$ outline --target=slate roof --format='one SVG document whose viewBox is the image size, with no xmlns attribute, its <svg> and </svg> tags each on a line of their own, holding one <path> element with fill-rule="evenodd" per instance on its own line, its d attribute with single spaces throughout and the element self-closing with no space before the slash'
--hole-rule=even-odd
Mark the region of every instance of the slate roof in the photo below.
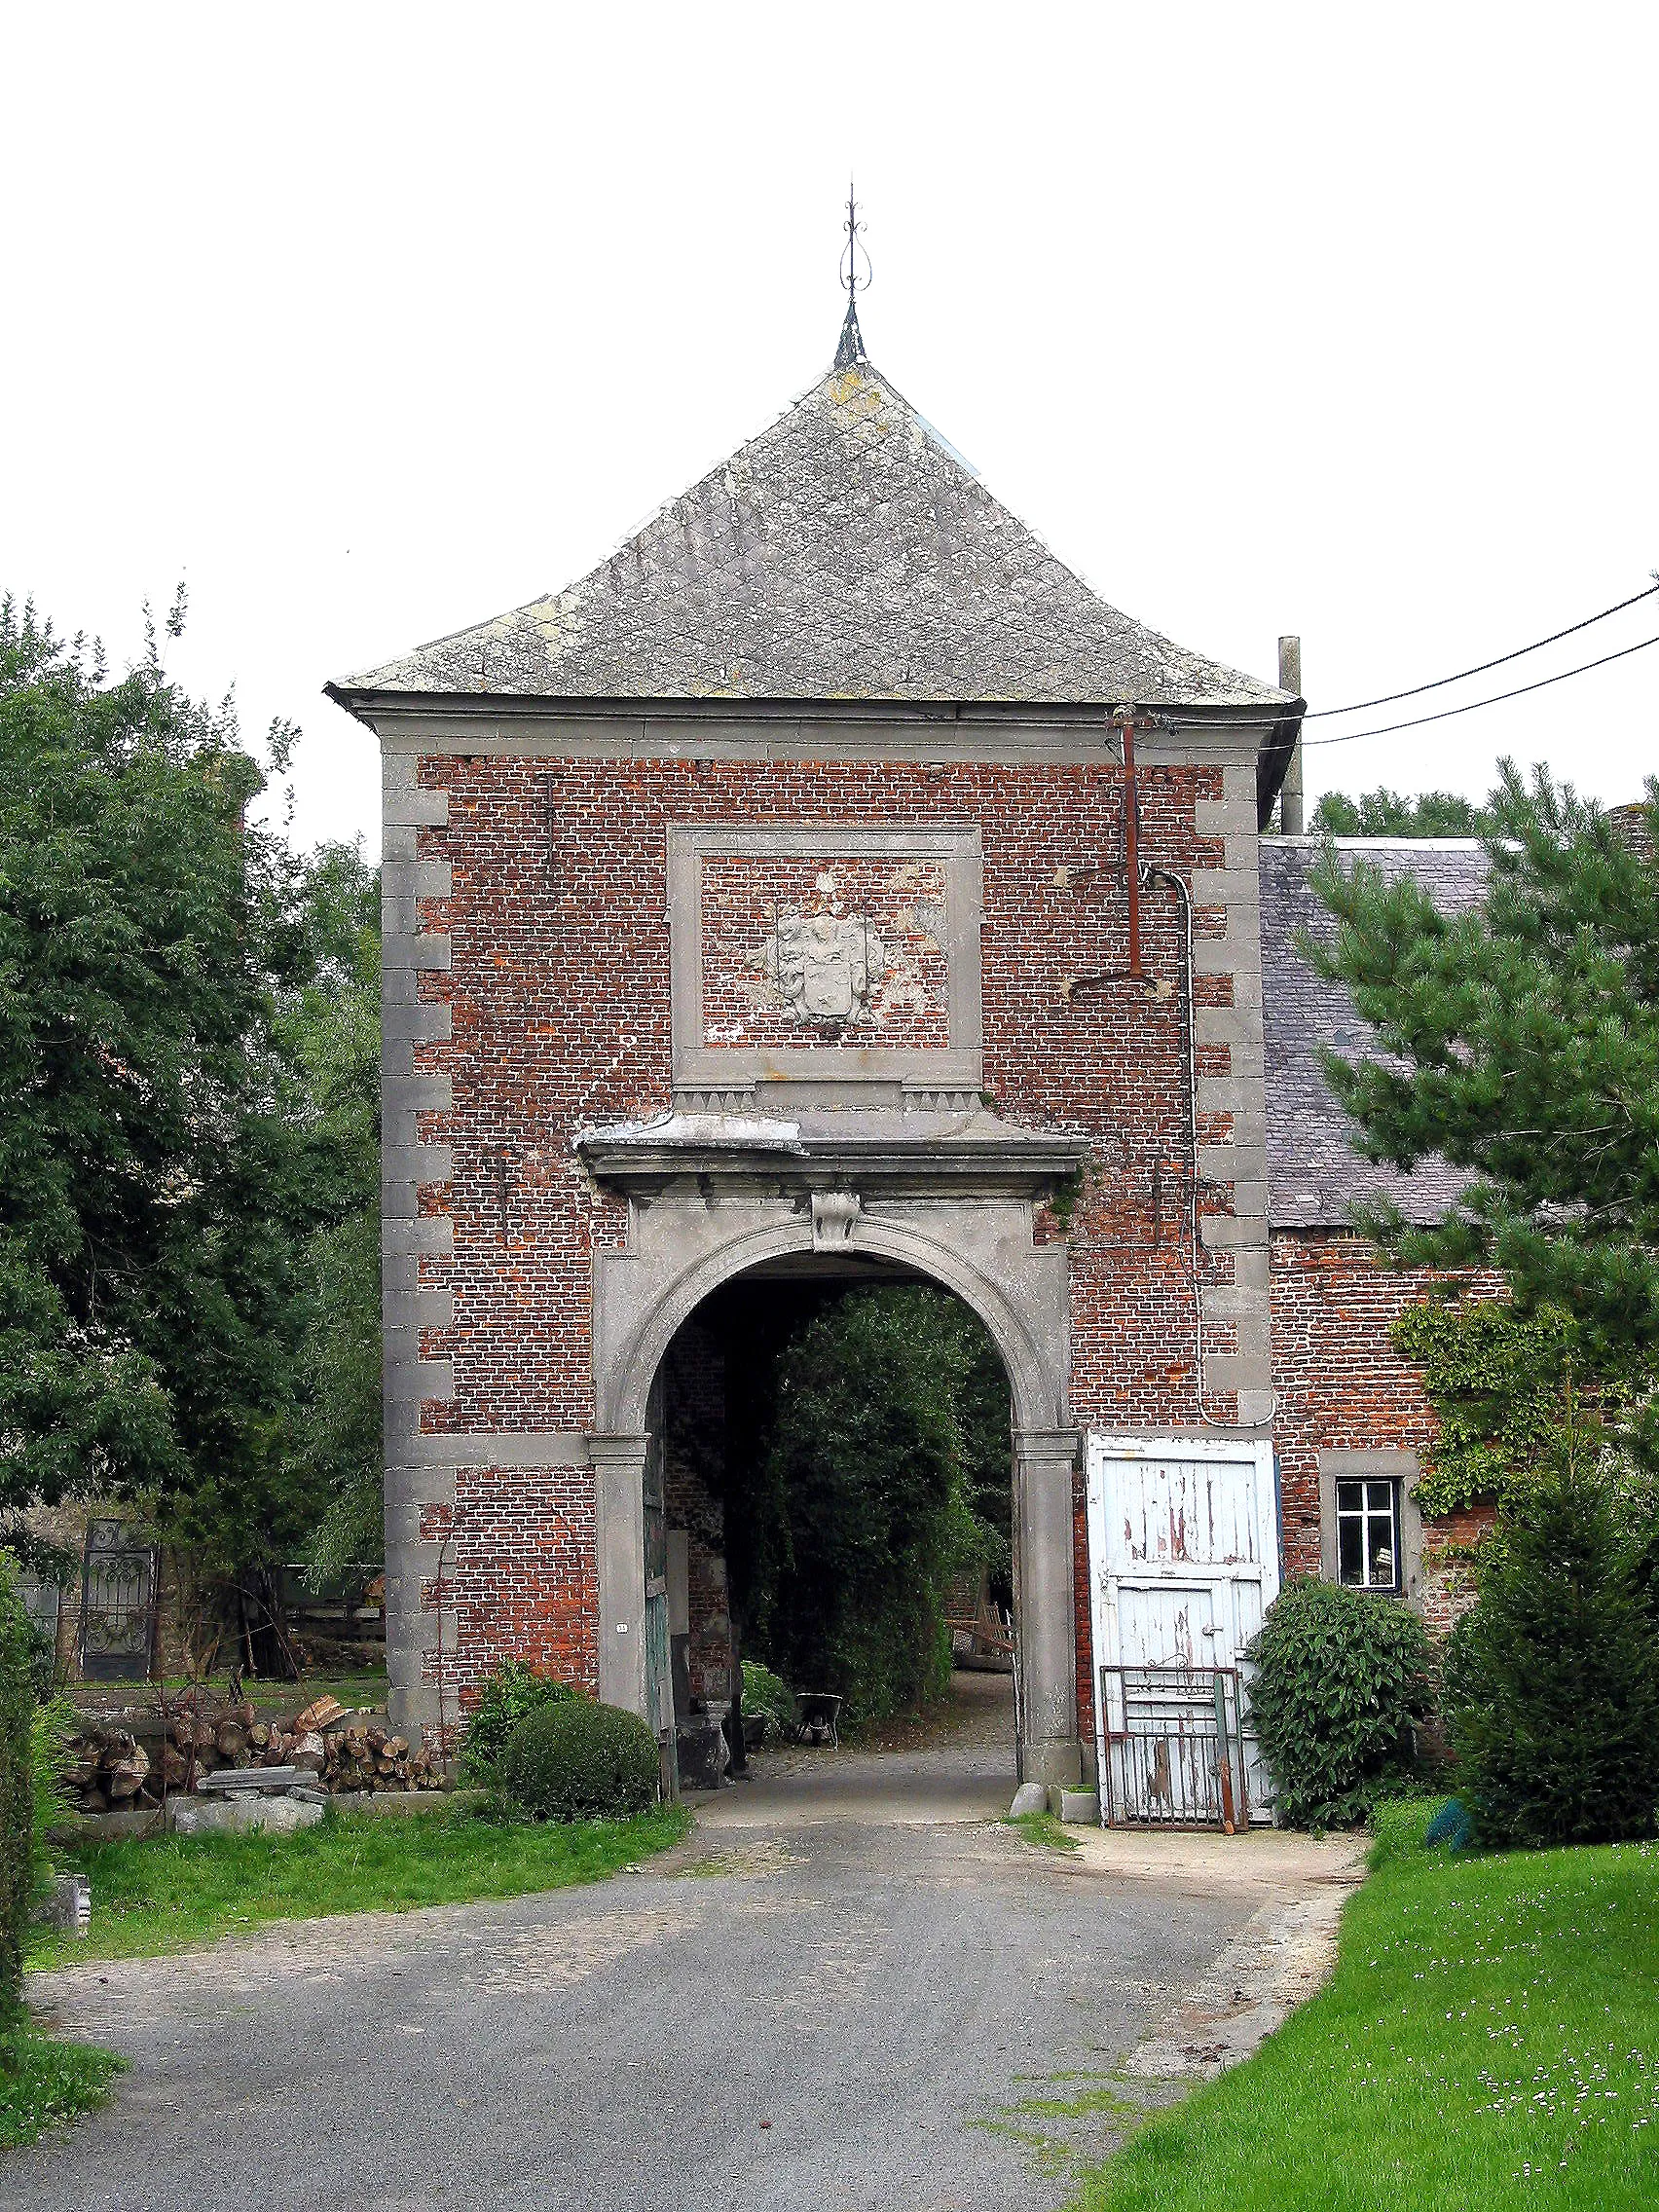
<svg viewBox="0 0 1659 2212">
<path fill-rule="evenodd" d="M 1322 1044 L 1358 1055 L 1371 1047 L 1375 1032 L 1359 1017 L 1345 987 L 1318 979 L 1295 946 L 1303 928 L 1316 939 L 1334 934 L 1336 922 L 1309 885 L 1308 877 L 1323 849 L 1324 838 L 1263 838 L 1260 843 L 1262 949 L 1267 1088 L 1270 1218 L 1273 1226 L 1342 1226 L 1354 1202 L 1389 1197 L 1412 1221 L 1439 1219 L 1457 1195 L 1466 1178 L 1442 1161 L 1424 1162 L 1409 1175 L 1359 1159 L 1350 1146 L 1348 1122 L 1324 1080 L 1318 1054 Z M 1421 882 L 1443 912 L 1461 912 L 1484 897 L 1489 863 L 1479 844 L 1462 840 L 1338 838 L 1338 850 L 1377 865 L 1391 881 L 1409 873 Z"/>
<path fill-rule="evenodd" d="M 590 574 L 562 591 L 330 685 L 330 692 L 488 693 L 563 699 L 864 700 L 1182 705 L 1245 708 L 1288 703 L 1275 688 L 1188 651 L 1106 605 L 981 485 L 973 469 L 866 360 L 830 371 L 772 424 L 659 513 Z"/>
</svg>

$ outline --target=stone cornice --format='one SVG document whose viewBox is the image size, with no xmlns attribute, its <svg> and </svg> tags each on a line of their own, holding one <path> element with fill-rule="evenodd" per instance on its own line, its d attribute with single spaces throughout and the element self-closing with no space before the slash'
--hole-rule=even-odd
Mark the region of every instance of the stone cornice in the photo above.
<svg viewBox="0 0 1659 2212">
<path fill-rule="evenodd" d="M 636 1197 L 649 1198 L 680 1185 L 714 1193 L 765 1191 L 785 1195 L 852 1191 L 870 1196 L 959 1198 L 977 1195 L 1039 1198 L 1077 1172 L 1088 1153 L 1088 1138 L 1059 1132 L 1020 1130 L 981 1112 L 941 1134 L 935 1116 L 874 1115 L 857 1117 L 872 1125 L 847 1134 L 754 1117 L 672 1116 L 657 1124 L 623 1124 L 579 1132 L 575 1148 L 595 1178 Z"/>
</svg>

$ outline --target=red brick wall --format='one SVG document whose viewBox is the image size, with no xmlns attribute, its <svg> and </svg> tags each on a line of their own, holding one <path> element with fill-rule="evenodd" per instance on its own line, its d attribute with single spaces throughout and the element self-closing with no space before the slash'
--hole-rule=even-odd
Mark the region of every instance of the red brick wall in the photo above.
<svg viewBox="0 0 1659 2212">
<path fill-rule="evenodd" d="M 478 1682 L 498 1659 L 515 1655 L 538 1663 L 560 1677 L 593 1690 L 597 1687 L 597 1592 L 594 1493 L 590 1471 L 577 1467 L 549 1472 L 467 1467 L 458 1471 L 456 1508 L 431 1507 L 424 1517 L 423 1539 L 440 1544 L 439 1568 L 424 1596 L 428 1607 L 456 1612 L 456 1646 L 428 1668 L 433 1679 L 453 1691 L 456 1702 L 445 1711 L 446 1725 L 474 1701 Z"/>
<path fill-rule="evenodd" d="M 1404 1309 L 1421 1297 L 1432 1276 L 1385 1268 L 1369 1242 L 1348 1231 L 1275 1232 L 1272 1246 L 1272 1334 L 1278 1409 L 1275 1422 L 1286 1574 L 1318 1574 L 1320 1567 L 1318 1453 L 1324 1450 L 1404 1449 L 1426 1464 L 1432 1455 L 1436 1423 L 1421 1387 L 1419 1372 L 1396 1353 L 1389 1339 L 1390 1326 Z M 1425 1615 L 1434 1627 L 1449 1627 L 1470 1596 L 1465 1570 L 1448 1554 L 1476 1541 L 1491 1524 L 1491 1512 L 1479 1508 L 1424 1524 L 1423 1595 Z"/>
<path fill-rule="evenodd" d="M 423 759 L 421 783 L 449 792 L 449 825 L 421 830 L 420 854 L 452 864 L 453 894 L 422 903 L 422 927 L 450 935 L 452 969 L 421 976 L 422 999 L 451 1004 L 452 1041 L 416 1048 L 415 1070 L 454 1076 L 454 1109 L 421 1116 L 422 1140 L 454 1146 L 454 1182 L 423 1191 L 422 1210 L 454 1216 L 454 1255 L 423 1260 L 422 1281 L 455 1290 L 455 1327 L 424 1332 L 423 1354 L 454 1359 L 455 1397 L 424 1407 L 424 1429 L 580 1430 L 593 1422 L 589 1314 L 591 1249 L 622 1240 L 624 1203 L 589 1183 L 571 1148 L 581 1124 L 663 1110 L 672 1093 L 665 832 L 670 823 L 977 823 L 984 850 L 983 1004 L 985 1088 L 1009 1120 L 1092 1134 L 1099 1158 L 1070 1222 L 1075 1411 L 1080 1423 L 1130 1430 L 1194 1424 L 1194 1295 L 1187 1234 L 1187 1108 L 1179 988 L 1154 998 L 1115 985 L 1066 994 L 1064 979 L 1124 965 L 1124 887 L 1116 871 L 1076 890 L 1055 887 L 1055 868 L 1115 862 L 1121 852 L 1121 776 L 1110 764 L 1010 767 L 882 762 L 545 760 L 476 756 Z M 508 1651 L 586 1670 L 594 1612 L 593 1521 L 587 1477 L 463 1476 L 457 1551 L 461 1677 Z M 1139 783 L 1142 856 L 1182 869 L 1222 865 L 1222 845 L 1196 832 L 1194 800 L 1221 797 L 1220 767 L 1146 768 Z M 1173 984 L 1179 974 L 1178 902 L 1157 890 L 1142 904 L 1146 968 Z M 1202 1003 L 1230 1003 L 1231 977 L 1199 978 Z M 1230 1253 L 1205 1254 L 1205 1280 L 1231 1280 Z M 1228 1073 L 1227 1049 L 1202 1047 L 1203 1071 Z M 1221 910 L 1198 908 L 1199 935 L 1221 934 Z M 1226 1188 L 1204 1193 L 1205 1210 L 1229 1210 Z M 1230 1349 L 1230 1331 L 1212 1325 L 1213 1349 Z M 1227 1117 L 1214 1117 L 1205 1141 L 1225 1138 Z M 1087 1575 L 1079 1574 L 1080 1624 L 1086 1622 Z"/>
</svg>

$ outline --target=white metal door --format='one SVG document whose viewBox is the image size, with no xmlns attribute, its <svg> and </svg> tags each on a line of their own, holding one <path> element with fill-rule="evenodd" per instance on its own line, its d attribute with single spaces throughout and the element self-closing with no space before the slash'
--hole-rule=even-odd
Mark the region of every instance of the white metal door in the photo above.
<svg viewBox="0 0 1659 2212">
<path fill-rule="evenodd" d="M 1180 1788 L 1170 1795 L 1162 1760 L 1154 1768 L 1122 1759 L 1112 1768 L 1112 1739 L 1129 1727 L 1122 1677 L 1110 1675 L 1102 1696 L 1100 1669 L 1244 1669 L 1241 1658 L 1280 1585 L 1277 1515 L 1271 1443 L 1216 1438 L 1136 1438 L 1091 1433 L 1087 1447 L 1088 1518 L 1097 1737 L 1102 1776 L 1114 1776 L 1132 1800 L 1153 1773 L 1165 1793 L 1160 1808 L 1141 1808 L 1141 1817 L 1179 1817 Z M 1247 1718 L 1239 1732 L 1250 1819 L 1271 1819 L 1271 1790 Z"/>
</svg>

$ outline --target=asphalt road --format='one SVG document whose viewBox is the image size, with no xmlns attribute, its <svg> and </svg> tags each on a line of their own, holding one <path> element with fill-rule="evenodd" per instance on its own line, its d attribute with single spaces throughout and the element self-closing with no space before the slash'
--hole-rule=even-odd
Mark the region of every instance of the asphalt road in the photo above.
<svg viewBox="0 0 1659 2212">
<path fill-rule="evenodd" d="M 106 2111 L 3 2161 L 0 2194 L 13 2212 L 244 2211 L 251 2206 L 682 2208 L 1051 2207 L 1068 2193 L 1034 2153 L 1020 2100 L 1077 2096 L 1166 2010 L 1260 1899 L 1201 1896 L 1086 1875 L 1002 1827 L 824 1824 L 772 1839 L 757 1830 L 704 1839 L 722 1850 L 726 1871 L 618 1876 L 608 1884 L 497 1904 L 289 1925 L 184 1957 L 74 1969 L 43 1988 L 64 2026 L 122 2051 L 133 2062 Z"/>
<path fill-rule="evenodd" d="M 948 1787 L 930 1824 L 922 1773 L 909 1775 L 898 1825 L 869 1804 L 850 1818 L 832 1796 L 792 1820 L 727 1789 L 713 1820 L 670 1860 L 589 1888 L 498 1903 L 282 1925 L 175 1959 L 104 1963 L 35 1980 L 63 2028 L 121 2050 L 132 2063 L 105 2111 L 3 2161 L 0 2195 L 11 2212 L 248 2212 L 248 2207 L 538 2207 L 553 2211 L 809 2208 L 814 2212 L 1054 2207 L 1070 2194 L 1022 2101 L 1079 2097 L 1162 2018 L 1262 1901 L 1248 1887 L 1118 1874 L 969 1817 Z"/>
</svg>

